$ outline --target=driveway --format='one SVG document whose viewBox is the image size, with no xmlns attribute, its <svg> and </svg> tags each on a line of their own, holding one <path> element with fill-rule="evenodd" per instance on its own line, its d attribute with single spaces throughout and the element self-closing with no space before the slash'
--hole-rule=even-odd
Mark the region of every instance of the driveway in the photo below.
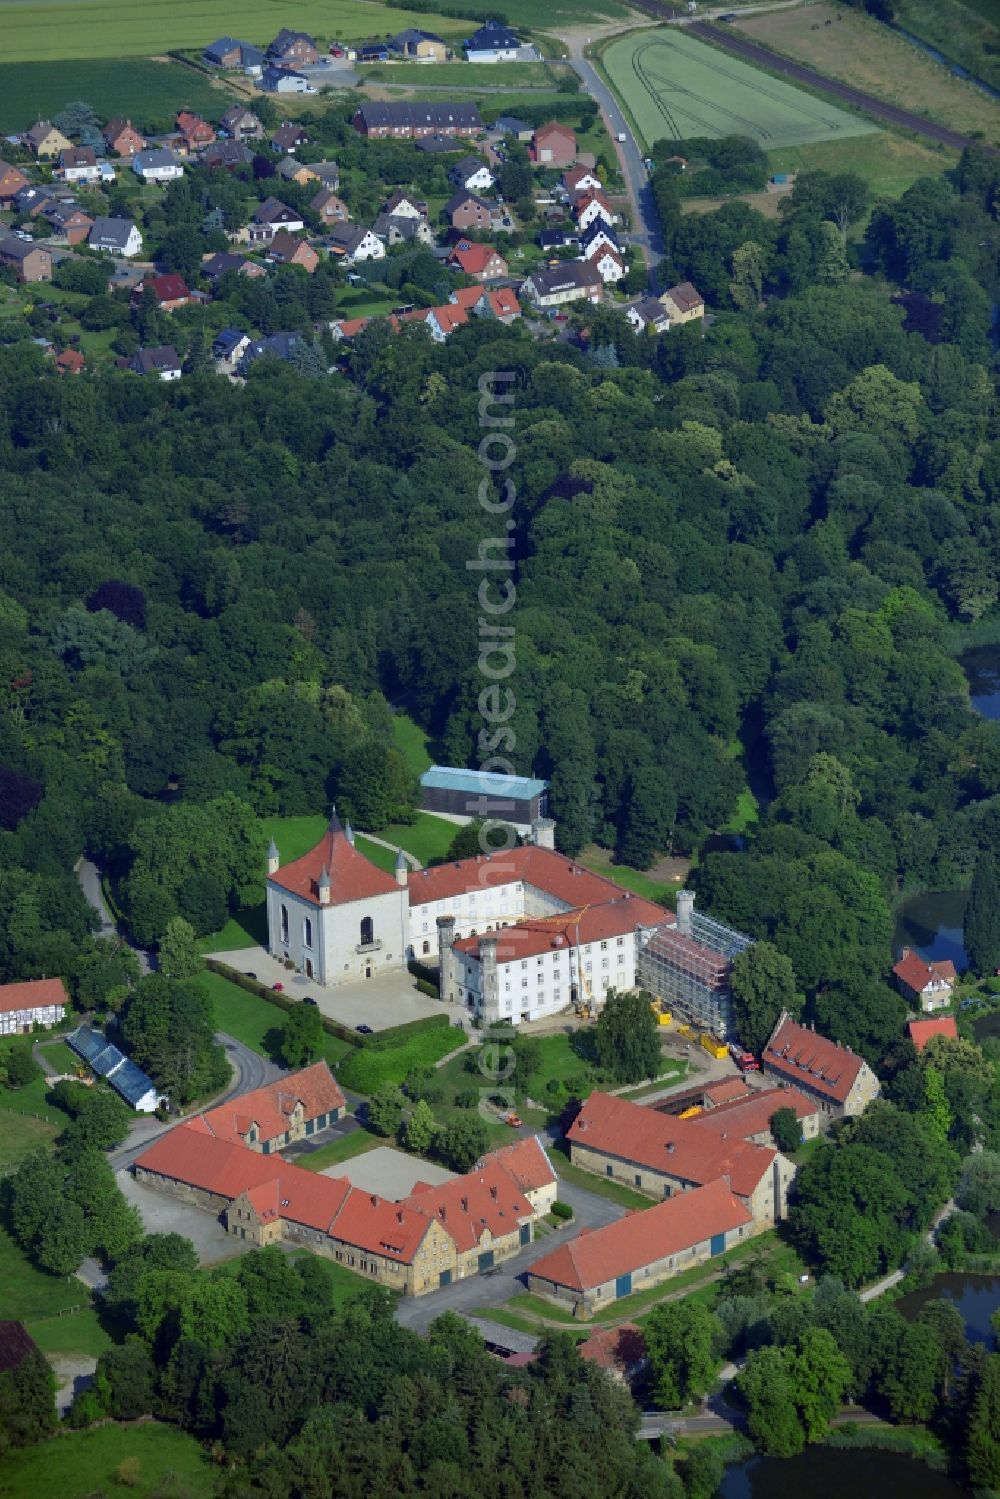
<svg viewBox="0 0 1000 1499">
<path fill-rule="evenodd" d="M 211 1265 L 240 1256 L 254 1247 L 252 1243 L 243 1241 L 227 1233 L 220 1222 L 210 1211 L 184 1202 L 164 1192 L 157 1191 L 139 1182 L 126 1170 L 118 1170 L 117 1182 L 125 1198 L 139 1210 L 146 1233 L 179 1233 L 193 1242 L 201 1266 Z"/>
<path fill-rule="evenodd" d="M 321 1174 L 332 1177 L 347 1178 L 355 1187 L 397 1202 L 410 1195 L 416 1182 L 421 1181 L 437 1186 L 457 1178 L 455 1173 L 389 1146 L 379 1146 L 358 1156 L 324 1169 Z"/>
</svg>

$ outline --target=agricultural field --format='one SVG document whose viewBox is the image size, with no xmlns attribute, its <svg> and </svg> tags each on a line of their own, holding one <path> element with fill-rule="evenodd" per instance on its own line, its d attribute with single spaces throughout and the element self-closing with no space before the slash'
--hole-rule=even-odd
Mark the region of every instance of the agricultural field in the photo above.
<svg viewBox="0 0 1000 1499">
<path fill-rule="evenodd" d="M 186 1495 L 190 1499 L 206 1499 L 215 1492 L 219 1470 L 209 1462 L 196 1440 L 174 1427 L 152 1422 L 146 1424 L 108 1425 L 55 1437 L 30 1449 L 8 1452 L 0 1461 L 0 1499 L 83 1499 L 99 1494 L 128 1493 L 136 1499 L 153 1499 L 153 1495 Z"/>
<path fill-rule="evenodd" d="M 937 176 L 957 165 L 958 153 L 945 148 L 887 131 L 868 136 L 782 148 L 768 153 L 771 170 L 785 173 L 818 170 L 834 173 L 853 172 L 864 178 L 875 196 L 898 197 L 919 178 Z"/>
<path fill-rule="evenodd" d="M 647 144 L 657 139 L 742 134 L 757 140 L 765 149 L 868 134 L 876 127 L 679 31 L 636 32 L 613 41 L 603 54 L 603 66 Z"/>
<path fill-rule="evenodd" d="M 139 126 L 167 126 L 180 108 L 187 107 L 216 120 L 233 99 L 229 91 L 209 81 L 204 75 L 175 62 L 138 58 L 46 63 L 11 63 L 4 44 L 0 69 L 0 132 L 27 129 L 36 118 L 51 118 L 71 101 L 83 99 L 93 104 L 102 117 L 120 115 L 133 119 Z M 6 37 L 10 9 L 0 0 L 0 36 Z"/>
<path fill-rule="evenodd" d="M 169 6 L 131 4 L 126 0 L 50 0 L 28 5 L 21 0 L 0 0 L 0 53 L 8 63 L 86 58 L 135 58 L 164 54 L 171 50 L 201 48 L 227 32 L 258 45 L 269 42 L 281 25 L 288 23 L 323 38 L 361 39 L 374 33 L 395 32 L 411 25 L 430 30 L 455 43 L 469 34 L 470 22 L 459 18 L 415 13 L 374 5 L 368 0 L 298 0 L 292 17 L 283 13 L 269 0 L 224 0 L 210 7 L 197 0 L 176 0 Z"/>
<path fill-rule="evenodd" d="M 873 18 L 857 10 L 821 2 L 804 7 L 752 16 L 738 22 L 739 30 L 760 43 L 883 100 L 965 133 L 981 132 L 989 141 L 1000 142 L 1000 108 L 987 95 L 949 73 L 947 69 Z M 798 144 L 791 140 L 774 144 Z"/>
</svg>

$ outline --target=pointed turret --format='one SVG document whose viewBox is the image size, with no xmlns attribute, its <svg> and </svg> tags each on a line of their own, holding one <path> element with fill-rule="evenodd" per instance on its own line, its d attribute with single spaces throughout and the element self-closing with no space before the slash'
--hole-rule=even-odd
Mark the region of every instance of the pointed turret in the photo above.
<svg viewBox="0 0 1000 1499">
<path fill-rule="evenodd" d="M 274 875 L 278 870 L 280 863 L 280 856 L 277 846 L 273 837 L 269 841 L 267 853 L 267 870 L 268 876 Z"/>
<path fill-rule="evenodd" d="M 321 905 L 329 904 L 331 891 L 331 883 L 329 871 L 325 863 L 318 877 L 317 888 L 318 899 Z"/>
<path fill-rule="evenodd" d="M 334 833 L 338 833 L 342 831 L 341 826 L 337 812 L 335 802 L 331 802 L 331 813 L 327 831 Z"/>
<path fill-rule="evenodd" d="M 344 832 L 348 842 L 350 843 L 352 847 L 355 845 L 355 837 L 353 829 L 349 819 L 348 819 L 345 824 Z"/>
<path fill-rule="evenodd" d="M 402 849 L 398 849 L 395 867 L 395 875 L 398 886 L 407 887 L 409 867 L 407 861 L 404 856 Z"/>
</svg>

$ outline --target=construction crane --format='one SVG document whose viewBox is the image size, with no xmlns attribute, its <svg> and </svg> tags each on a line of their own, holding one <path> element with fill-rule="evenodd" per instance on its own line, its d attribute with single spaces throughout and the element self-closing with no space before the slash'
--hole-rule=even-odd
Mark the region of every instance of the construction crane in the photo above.
<svg viewBox="0 0 1000 1499">
<path fill-rule="evenodd" d="M 596 1016 L 596 1010 L 591 983 L 584 970 L 581 949 L 580 922 L 590 908 L 588 904 L 571 913 L 559 913 L 545 917 L 529 918 L 518 924 L 522 928 L 538 929 L 554 926 L 569 941 L 570 951 L 575 945 L 577 969 L 576 998 L 572 1001 L 575 1012 L 583 1018 L 589 1019 Z M 572 984 L 572 957 L 570 961 L 571 982 Z M 571 932 L 574 939 L 570 942 Z"/>
</svg>

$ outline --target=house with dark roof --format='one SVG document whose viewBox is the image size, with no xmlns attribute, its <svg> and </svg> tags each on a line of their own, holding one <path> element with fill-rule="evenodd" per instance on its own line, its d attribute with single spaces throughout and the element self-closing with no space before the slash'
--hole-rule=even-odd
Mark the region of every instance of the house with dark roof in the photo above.
<svg viewBox="0 0 1000 1499">
<path fill-rule="evenodd" d="M 480 158 L 473 156 L 464 156 L 449 171 L 449 180 L 458 187 L 470 192 L 484 192 L 494 185 L 494 177 L 490 169 Z"/>
<path fill-rule="evenodd" d="M 63 181 L 70 183 L 94 183 L 100 180 L 101 170 L 93 146 L 75 146 L 59 153 L 56 171 Z"/>
<path fill-rule="evenodd" d="M 381 259 L 386 255 L 385 246 L 373 230 L 353 223 L 337 223 L 331 229 L 326 242 L 331 255 L 342 260 L 347 265 L 370 259 Z"/>
<path fill-rule="evenodd" d="M 268 261 L 276 265 L 292 265 L 299 266 L 309 274 L 313 273 L 319 264 L 320 258 L 316 250 L 304 239 L 300 238 L 285 230 L 279 230 L 273 237 L 265 253 Z"/>
<path fill-rule="evenodd" d="M 94 221 L 89 233 L 89 244 L 91 248 L 106 253 L 127 258 L 137 255 L 142 247 L 142 237 L 135 223 L 129 219 L 105 217 L 98 216 Z"/>
<path fill-rule="evenodd" d="M 95 221 L 73 200 L 65 201 L 51 200 L 42 205 L 41 215 L 50 226 L 53 234 L 65 239 L 68 244 L 73 245 L 83 243 L 88 237 Z"/>
<path fill-rule="evenodd" d="M 443 206 L 442 215 L 452 227 L 464 233 L 471 231 L 488 231 L 491 225 L 494 207 L 490 202 L 475 193 L 459 190 Z"/>
<path fill-rule="evenodd" d="M 290 68 L 315 65 L 318 61 L 319 55 L 315 39 L 308 34 L 282 27 L 268 47 L 266 53 L 268 61 L 279 66 Z"/>
<path fill-rule="evenodd" d="M 435 243 L 434 234 L 426 220 L 413 218 L 408 216 L 395 216 L 384 212 L 377 215 L 372 225 L 372 232 L 390 248 L 398 244 L 416 242 L 431 246 Z"/>
<path fill-rule="evenodd" d="M 239 372 L 244 375 L 254 362 L 268 356 L 288 363 L 293 357 L 296 350 L 303 342 L 301 334 L 296 332 L 280 331 L 251 342 L 240 360 Z"/>
<path fill-rule="evenodd" d="M 171 345 L 140 348 L 129 365 L 134 372 L 143 376 L 154 376 L 164 381 L 172 381 L 182 377 L 182 364 L 176 349 Z"/>
<path fill-rule="evenodd" d="M 725 1179 L 729 1190 L 745 1205 L 756 1230 L 765 1229 L 786 1216 L 788 1191 L 795 1174 L 795 1165 L 775 1149 L 745 1141 L 737 1130 L 713 1129 L 697 1118 L 677 1118 L 612 1095 L 595 1092 L 586 1100 L 566 1134 L 573 1165 L 621 1181 L 637 1191 L 657 1199 L 690 1193 L 692 1189 Z"/>
<path fill-rule="evenodd" d="M 359 133 L 370 138 L 420 139 L 429 136 L 455 137 L 477 135 L 482 129 L 482 121 L 477 106 L 467 103 L 402 102 L 365 101 L 352 116 L 352 124 Z"/>
<path fill-rule="evenodd" d="M 489 20 L 463 43 L 467 61 L 471 63 L 494 63 L 518 60 L 522 43 L 516 32 L 506 25 L 494 20 Z"/>
<path fill-rule="evenodd" d="M 264 62 L 264 54 L 262 50 L 246 42 L 227 36 L 218 39 L 204 49 L 202 57 L 206 65 L 225 71 L 243 71 L 247 76 L 260 77 Z"/>
<path fill-rule="evenodd" d="M 754 1232 L 754 1223 L 746 1206 L 721 1178 L 603 1227 L 582 1233 L 534 1262 L 527 1271 L 528 1290 L 588 1316 L 624 1297 L 651 1288 L 677 1274 L 725 1253 Z"/>
<path fill-rule="evenodd" d="M 88 1063 L 97 1076 L 102 1078 L 137 1112 L 152 1113 L 160 1105 L 162 1095 L 150 1078 L 131 1060 L 99 1033 L 87 1026 L 81 1026 L 66 1038 L 70 1049 Z"/>
<path fill-rule="evenodd" d="M 819 1035 L 812 1029 L 796 1022 L 783 1010 L 761 1056 L 761 1070 L 764 1077 L 793 1086 L 816 1103 L 825 1120 L 859 1115 L 881 1092 L 879 1080 L 865 1061 L 848 1047 Z"/>
<path fill-rule="evenodd" d="M 207 168 L 234 171 L 242 167 L 251 166 L 254 160 L 254 152 L 249 146 L 238 140 L 228 139 L 214 142 L 205 148 L 201 155 L 202 162 Z"/>
<path fill-rule="evenodd" d="M 926 960 L 911 948 L 903 947 L 900 957 L 892 970 L 898 990 L 908 1002 L 926 1012 L 948 1008 L 959 976 L 952 960 Z"/>
<path fill-rule="evenodd" d="M 154 148 L 137 152 L 132 159 L 132 167 L 135 174 L 148 182 L 167 182 L 181 177 L 184 173 L 184 167 L 174 152 L 167 149 Z"/>
<path fill-rule="evenodd" d="M 531 302 L 541 309 L 554 309 L 579 300 L 599 302 L 603 294 L 603 282 L 597 270 L 582 261 L 568 261 L 552 267 L 544 266 L 534 269 L 525 280 L 521 288 L 522 298 Z"/>
<path fill-rule="evenodd" d="M 264 268 L 242 255 L 233 252 L 221 251 L 208 256 L 201 264 L 201 275 L 210 281 L 214 281 L 230 271 L 255 279 L 262 277 L 267 274 Z"/>
<path fill-rule="evenodd" d="M 22 137 L 23 144 L 39 161 L 55 160 L 62 151 L 72 149 L 72 141 L 48 120 L 38 120 Z"/>
<path fill-rule="evenodd" d="M 0 265 L 11 267 L 15 272 L 19 281 L 23 283 L 31 283 L 51 280 L 52 272 L 52 259 L 50 251 L 42 245 L 18 239 L 11 236 L 0 239 Z"/>
<path fill-rule="evenodd" d="M 269 244 L 279 230 L 293 233 L 305 229 L 304 221 L 299 210 L 292 208 L 275 198 L 270 196 L 254 209 L 248 228 L 249 240 L 251 244 Z"/>
<path fill-rule="evenodd" d="M 270 137 L 270 144 L 276 152 L 289 154 L 307 143 L 309 138 L 305 129 L 294 122 L 285 121 L 276 128 Z"/>
<path fill-rule="evenodd" d="M 681 282 L 660 294 L 659 300 L 667 311 L 672 324 L 682 324 L 703 318 L 705 313 L 705 303 L 701 295 L 690 282 Z"/>
<path fill-rule="evenodd" d="M 257 115 L 251 109 L 239 104 L 234 104 L 225 111 L 220 120 L 220 127 L 230 139 L 242 142 L 259 140 L 264 136 L 263 127 Z"/>
<path fill-rule="evenodd" d="M 250 337 L 238 328 L 228 328 L 220 331 L 213 340 L 212 347 L 213 357 L 230 371 L 234 369 L 250 344 Z"/>
<path fill-rule="evenodd" d="M 323 186 L 310 201 L 309 207 L 326 225 L 347 222 L 350 218 L 350 213 L 346 204 L 332 188 Z"/>
<path fill-rule="evenodd" d="M 399 58 L 428 63 L 438 63 L 446 60 L 448 50 L 445 41 L 435 34 L 413 27 L 405 29 L 390 39 L 389 47 Z"/>
</svg>

